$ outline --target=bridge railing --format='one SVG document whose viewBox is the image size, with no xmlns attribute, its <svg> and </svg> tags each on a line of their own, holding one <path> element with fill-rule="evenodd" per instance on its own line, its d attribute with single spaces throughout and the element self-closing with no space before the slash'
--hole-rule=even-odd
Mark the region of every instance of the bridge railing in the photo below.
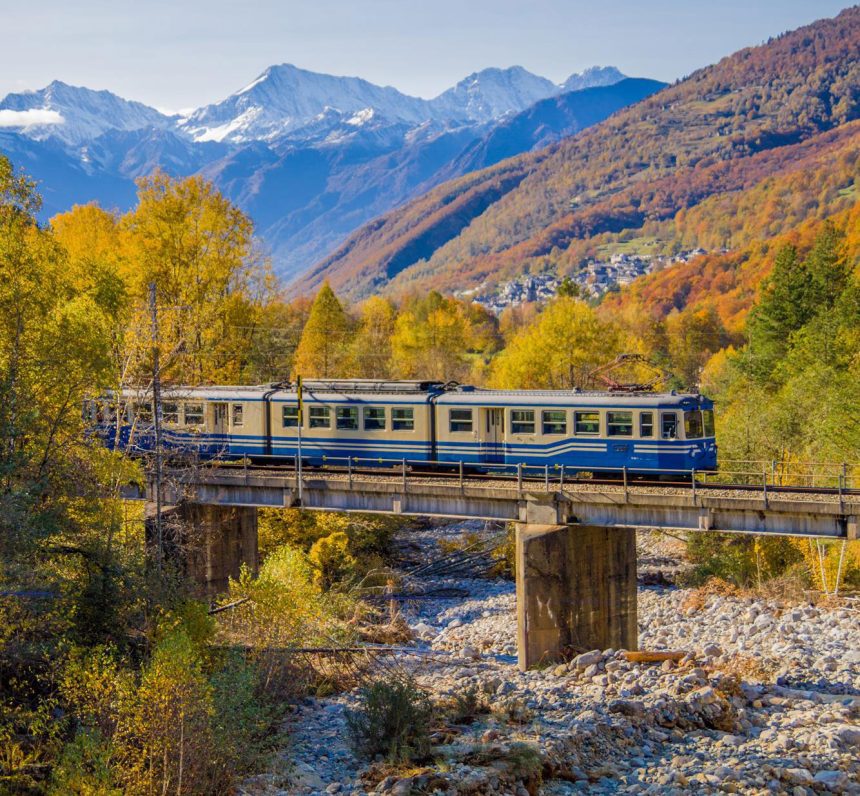
<svg viewBox="0 0 860 796">
<path fill-rule="evenodd" d="M 428 461 L 403 458 L 338 456 L 321 456 L 323 463 L 350 481 L 381 475 L 399 477 L 404 485 L 433 477 L 455 478 L 462 488 L 468 482 L 470 488 L 495 488 L 500 480 L 517 485 L 518 491 L 543 490 L 547 492 L 562 490 L 574 483 L 616 484 L 628 492 L 652 488 L 659 480 L 659 486 L 692 488 L 694 495 L 698 487 L 711 489 L 722 486 L 736 489 L 741 486 L 760 493 L 765 503 L 774 490 L 792 488 L 835 494 L 841 502 L 846 494 L 856 490 L 860 483 L 854 474 L 859 470 L 848 465 L 828 465 L 829 469 L 814 470 L 808 467 L 797 476 L 784 469 L 779 470 L 768 462 L 752 460 L 725 460 L 718 471 L 688 469 L 638 468 L 632 473 L 626 468 L 591 467 L 587 470 L 555 464 L 540 465 L 519 463 L 481 463 L 460 461 L 432 463 L 444 469 L 428 472 Z M 212 463 L 231 467 L 242 466 L 248 474 L 256 462 L 269 458 L 282 464 L 284 457 L 255 456 L 251 459 L 217 461 Z M 303 480 L 319 473 L 316 469 L 304 470 Z M 292 463 L 287 465 L 290 472 L 295 472 L 297 461 L 292 456 Z M 480 477 L 474 473 L 477 466 L 482 472 Z"/>
<path fill-rule="evenodd" d="M 821 487 L 850 489 L 855 488 L 860 481 L 860 464 L 844 462 L 783 461 L 779 460 L 730 460 L 722 459 L 719 466 L 719 472 L 722 476 L 747 470 L 747 478 L 755 480 L 765 478 L 771 486 L 789 486 L 811 488 Z"/>
</svg>

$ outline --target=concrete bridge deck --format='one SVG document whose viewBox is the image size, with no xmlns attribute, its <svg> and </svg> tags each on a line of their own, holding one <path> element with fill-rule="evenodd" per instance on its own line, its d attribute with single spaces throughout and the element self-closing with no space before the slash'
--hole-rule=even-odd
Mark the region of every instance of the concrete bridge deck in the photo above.
<svg viewBox="0 0 860 796">
<path fill-rule="evenodd" d="M 670 486 L 647 486 L 636 484 L 593 484 L 586 481 L 562 483 L 557 480 L 522 480 L 472 476 L 464 478 L 384 472 L 370 474 L 315 470 L 303 473 L 300 502 L 298 479 L 293 470 L 212 466 L 172 471 L 163 484 L 164 503 L 188 502 L 222 506 L 269 507 L 301 507 L 313 510 L 404 514 L 448 518 L 469 518 L 555 525 L 583 525 L 624 529 L 654 529 L 788 535 L 857 540 L 860 494 L 827 490 L 810 491 L 726 485 Z M 150 482 L 135 496 L 152 500 L 155 496 L 154 483 Z"/>
</svg>

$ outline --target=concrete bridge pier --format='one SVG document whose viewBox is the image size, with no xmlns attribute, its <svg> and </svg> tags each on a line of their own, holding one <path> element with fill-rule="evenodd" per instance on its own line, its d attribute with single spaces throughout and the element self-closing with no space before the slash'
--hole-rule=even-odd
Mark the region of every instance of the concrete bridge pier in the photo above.
<svg viewBox="0 0 860 796">
<path fill-rule="evenodd" d="M 176 561 L 187 576 L 197 583 L 209 596 L 226 590 L 229 578 L 238 576 L 242 564 L 247 564 L 255 573 L 258 566 L 258 508 L 245 506 L 228 506 L 183 502 L 162 512 L 162 532 L 165 557 Z M 155 544 L 156 526 L 154 515 L 147 518 L 147 536 L 150 544 Z"/>
<path fill-rule="evenodd" d="M 557 660 L 567 651 L 584 651 L 609 648 L 635 650 L 638 646 L 636 550 L 635 530 L 594 526 L 518 524 L 516 532 L 516 583 L 519 667 L 522 671 L 542 662 Z"/>
</svg>

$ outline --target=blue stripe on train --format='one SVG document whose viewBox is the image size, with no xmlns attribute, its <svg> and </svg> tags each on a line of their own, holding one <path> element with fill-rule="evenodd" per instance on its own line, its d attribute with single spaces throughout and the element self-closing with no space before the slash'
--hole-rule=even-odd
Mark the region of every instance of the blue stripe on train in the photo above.
<svg viewBox="0 0 860 796">
<path fill-rule="evenodd" d="M 502 443 L 497 445 L 468 441 L 445 441 L 437 444 L 436 460 L 447 463 L 490 464 L 563 465 L 570 468 L 666 470 L 714 469 L 716 465 L 716 449 L 712 438 L 694 441 L 634 440 L 624 441 L 618 438 L 570 437 L 547 443 Z M 371 462 L 382 459 L 387 463 L 404 458 L 414 461 L 431 461 L 431 443 L 421 440 L 359 439 L 341 438 L 303 438 L 302 457 L 313 463 L 350 458 Z M 209 457 L 229 455 L 265 456 L 265 439 L 259 435 L 195 434 L 165 429 L 164 442 L 168 448 Z M 292 458 L 298 454 L 296 440 L 275 437 L 272 441 L 272 455 Z M 151 450 L 154 444 L 152 432 L 148 430 L 136 432 L 133 448 L 139 451 Z M 130 426 L 121 430 L 119 447 L 129 449 Z M 112 447 L 114 428 L 102 429 L 102 437 Z"/>
</svg>

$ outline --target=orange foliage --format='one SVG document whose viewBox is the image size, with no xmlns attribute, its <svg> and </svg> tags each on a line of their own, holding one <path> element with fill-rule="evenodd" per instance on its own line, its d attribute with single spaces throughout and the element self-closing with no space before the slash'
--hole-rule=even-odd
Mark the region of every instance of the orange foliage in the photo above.
<svg viewBox="0 0 860 796">
<path fill-rule="evenodd" d="M 626 316 L 645 315 L 667 316 L 670 312 L 688 307 L 701 307 L 712 304 L 728 332 L 735 337 L 740 337 L 748 313 L 756 298 L 759 287 L 770 271 L 775 253 L 787 243 L 795 244 L 802 256 L 811 249 L 815 237 L 821 230 L 823 222 L 815 219 L 806 221 L 787 233 L 750 246 L 741 251 L 720 255 L 706 255 L 640 278 L 619 294 L 608 297 L 601 306 L 601 312 L 608 314 L 622 313 Z M 860 203 L 834 216 L 832 220 L 846 232 L 846 247 L 849 258 L 860 258 Z"/>
</svg>

